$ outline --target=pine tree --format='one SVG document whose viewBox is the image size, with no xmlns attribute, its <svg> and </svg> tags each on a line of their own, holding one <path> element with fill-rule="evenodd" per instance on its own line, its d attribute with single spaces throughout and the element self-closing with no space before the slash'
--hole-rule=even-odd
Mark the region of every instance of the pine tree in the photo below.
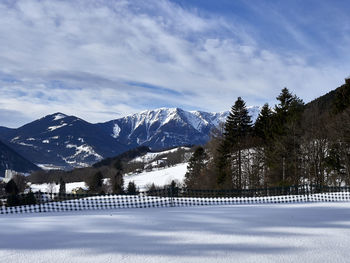
<svg viewBox="0 0 350 263">
<path fill-rule="evenodd" d="M 137 188 L 135 183 L 132 181 L 130 182 L 129 183 L 127 187 L 127 194 L 130 195 L 134 195 L 138 194 Z"/>
<path fill-rule="evenodd" d="M 201 188 L 201 183 L 200 176 L 202 171 L 205 167 L 205 161 L 207 156 L 203 147 L 199 146 L 200 147 L 197 147 L 190 159 L 187 167 L 187 171 L 185 175 L 185 184 L 186 188 L 199 189 Z"/>
<path fill-rule="evenodd" d="M 116 174 L 111 177 L 111 183 L 112 193 L 117 194 L 122 194 L 124 191 L 123 187 L 124 183 L 123 176 L 121 172 L 122 171 L 117 171 Z"/>
<path fill-rule="evenodd" d="M 7 206 L 13 206 L 20 205 L 20 200 L 18 196 L 18 188 L 14 180 L 12 178 L 5 186 L 5 190 L 7 194 L 9 194 L 7 198 Z"/>
<path fill-rule="evenodd" d="M 293 94 L 286 88 L 284 88 L 278 97 L 279 103 L 275 107 L 275 112 L 273 116 L 272 130 L 273 142 L 270 163 L 271 173 L 271 182 L 276 185 L 283 185 L 298 184 L 300 177 L 300 164 L 299 160 L 300 156 L 300 144 L 301 130 L 300 123 L 303 111 L 304 111 L 304 105 L 303 101 Z"/>
<path fill-rule="evenodd" d="M 240 139 L 246 137 L 251 131 L 252 123 L 251 118 L 244 102 L 239 96 L 235 103 L 232 107 L 225 124 L 224 134 L 224 138 L 232 143 L 232 144 L 239 143 Z"/>
<path fill-rule="evenodd" d="M 254 125 L 254 135 L 260 139 L 261 139 L 262 144 L 266 145 L 267 144 L 267 140 L 271 137 L 271 129 L 273 113 L 268 104 L 266 102 L 262 108 L 256 121 Z"/>
<path fill-rule="evenodd" d="M 60 183 L 59 194 L 64 194 L 62 195 L 66 194 L 66 186 L 65 182 L 61 176 L 60 179 Z"/>
<path fill-rule="evenodd" d="M 5 186 L 5 190 L 7 194 L 16 195 L 17 195 L 19 191 L 17 186 L 14 180 L 12 178 Z"/>
<path fill-rule="evenodd" d="M 102 175 L 101 171 L 96 172 L 94 175 L 90 177 L 88 181 L 86 182 L 89 188 L 89 191 L 93 193 L 100 193 L 102 191 L 103 181 L 103 173 Z"/>
<path fill-rule="evenodd" d="M 34 193 L 30 190 L 28 194 L 24 196 L 22 201 L 22 205 L 31 205 L 36 204 L 36 199 Z"/>
<path fill-rule="evenodd" d="M 262 108 L 256 121 L 254 125 L 254 136 L 256 139 L 256 144 L 253 161 L 253 165 L 255 169 L 255 179 L 253 184 L 257 187 L 262 183 L 265 187 L 268 186 L 268 180 L 269 182 L 268 173 L 268 169 L 269 157 L 271 152 L 272 136 L 272 132 L 271 128 L 273 120 L 273 113 L 268 104 L 266 103 Z"/>
<path fill-rule="evenodd" d="M 176 180 L 172 180 L 169 186 L 169 192 L 170 190 L 169 194 L 168 192 L 169 196 L 173 197 L 177 197 L 179 194 L 179 188 L 176 182 L 174 181 Z"/>
<path fill-rule="evenodd" d="M 219 161 L 218 166 L 219 170 L 218 179 L 218 183 L 230 183 L 234 180 L 234 186 L 239 189 L 243 188 L 242 187 L 242 152 L 246 147 L 246 139 L 251 135 L 252 127 L 252 123 L 251 118 L 244 102 L 240 96 L 232 107 L 228 117 L 226 121 L 223 136 L 224 138 L 219 150 L 221 155 L 218 160 Z M 231 173 L 231 167 L 233 167 L 232 173 L 233 175 L 233 179 Z M 228 160 L 232 157 L 232 160 Z"/>
</svg>

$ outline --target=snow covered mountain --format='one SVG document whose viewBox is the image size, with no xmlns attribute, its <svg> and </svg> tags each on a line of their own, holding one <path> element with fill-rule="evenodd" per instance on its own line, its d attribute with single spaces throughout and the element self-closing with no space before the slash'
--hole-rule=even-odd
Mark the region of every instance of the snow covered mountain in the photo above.
<svg viewBox="0 0 350 263">
<path fill-rule="evenodd" d="M 163 108 L 155 110 L 145 111 L 98 125 L 119 142 L 131 148 L 141 145 L 146 145 L 153 149 L 161 149 L 167 147 L 171 147 L 189 144 L 202 144 L 208 141 L 211 128 L 217 127 L 220 121 L 225 119 L 227 113 L 218 113 L 214 114 L 202 112 L 188 112 L 178 108 Z"/>
<path fill-rule="evenodd" d="M 44 168 L 52 165 L 64 168 L 81 167 L 98 161 L 107 156 L 114 156 L 128 149 L 125 146 L 121 145 L 113 138 L 101 130 L 95 125 L 73 116 L 68 116 L 61 113 L 55 113 L 25 125 L 17 129 L 8 130 L 0 135 L 5 142 L 11 147 L 31 161 Z"/>
<path fill-rule="evenodd" d="M 104 123 L 98 124 L 100 128 L 107 132 L 119 142 L 131 148 L 143 145 L 148 146 L 154 150 L 185 145 L 205 144 L 209 139 L 211 130 L 218 127 L 220 123 L 225 122 L 229 112 L 216 113 L 211 113 L 199 111 L 185 111 L 179 108 L 160 108 L 160 109 L 144 111 L 143 112 L 131 115 Z M 259 113 L 259 107 L 250 107 L 249 110 L 253 120 L 255 121 Z"/>
<path fill-rule="evenodd" d="M 159 109 L 145 111 L 103 123 L 92 124 L 74 116 L 70 116 L 60 113 L 49 115 L 16 129 L 0 128 L 0 138 L 13 149 L 31 161 L 42 167 L 51 166 L 57 166 L 63 168 L 82 167 L 90 165 L 107 157 L 111 157 L 138 146 L 147 146 L 154 150 L 185 145 L 205 144 L 209 139 L 211 130 L 226 120 L 229 112 L 211 113 L 199 111 L 185 111 L 179 108 L 161 108 Z M 259 107 L 250 107 L 249 111 L 254 122 L 259 112 Z"/>
</svg>

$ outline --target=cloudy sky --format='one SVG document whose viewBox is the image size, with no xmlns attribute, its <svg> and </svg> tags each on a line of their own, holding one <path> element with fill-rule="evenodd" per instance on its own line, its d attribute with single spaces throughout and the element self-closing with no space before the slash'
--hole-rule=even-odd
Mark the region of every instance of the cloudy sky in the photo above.
<svg viewBox="0 0 350 263">
<path fill-rule="evenodd" d="M 222 111 L 229 109 L 239 95 L 250 105 L 261 105 L 266 102 L 273 104 L 282 87 L 287 87 L 307 102 L 341 85 L 350 74 L 350 2 L 345 0 L 275 0 L 234 0 L 119 0 L 60 0 L 1 0 L 0 5 L 0 126 L 16 127 L 48 114 L 59 112 L 78 116 L 92 122 L 100 122 L 117 118 L 143 110 L 164 107 L 180 107 L 187 110 Z"/>
</svg>

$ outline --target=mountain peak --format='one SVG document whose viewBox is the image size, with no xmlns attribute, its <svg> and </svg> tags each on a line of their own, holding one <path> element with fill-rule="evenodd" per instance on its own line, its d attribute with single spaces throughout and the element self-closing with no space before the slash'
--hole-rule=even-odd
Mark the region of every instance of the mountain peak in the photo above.
<svg viewBox="0 0 350 263">
<path fill-rule="evenodd" d="M 58 113 L 55 113 L 49 116 L 52 116 L 53 118 L 53 120 L 58 120 L 68 117 L 67 115 L 60 112 L 56 112 Z"/>
</svg>

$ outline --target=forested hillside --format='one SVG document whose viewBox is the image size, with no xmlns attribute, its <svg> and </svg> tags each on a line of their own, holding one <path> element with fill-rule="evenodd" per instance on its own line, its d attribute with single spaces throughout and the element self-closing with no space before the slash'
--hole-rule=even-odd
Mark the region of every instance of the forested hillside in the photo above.
<svg viewBox="0 0 350 263">
<path fill-rule="evenodd" d="M 346 78 L 346 83 L 335 90 L 305 105 L 301 99 L 285 87 L 277 97 L 278 103 L 273 107 L 265 104 L 253 126 L 244 101 L 239 97 L 233 106 L 222 131 L 218 131 L 204 149 L 199 148 L 191 158 L 186 176 L 186 187 L 209 188 L 217 188 L 221 189 L 230 188 L 242 189 L 272 186 L 295 185 L 307 183 L 336 186 L 341 185 L 350 185 L 350 80 Z"/>
</svg>

